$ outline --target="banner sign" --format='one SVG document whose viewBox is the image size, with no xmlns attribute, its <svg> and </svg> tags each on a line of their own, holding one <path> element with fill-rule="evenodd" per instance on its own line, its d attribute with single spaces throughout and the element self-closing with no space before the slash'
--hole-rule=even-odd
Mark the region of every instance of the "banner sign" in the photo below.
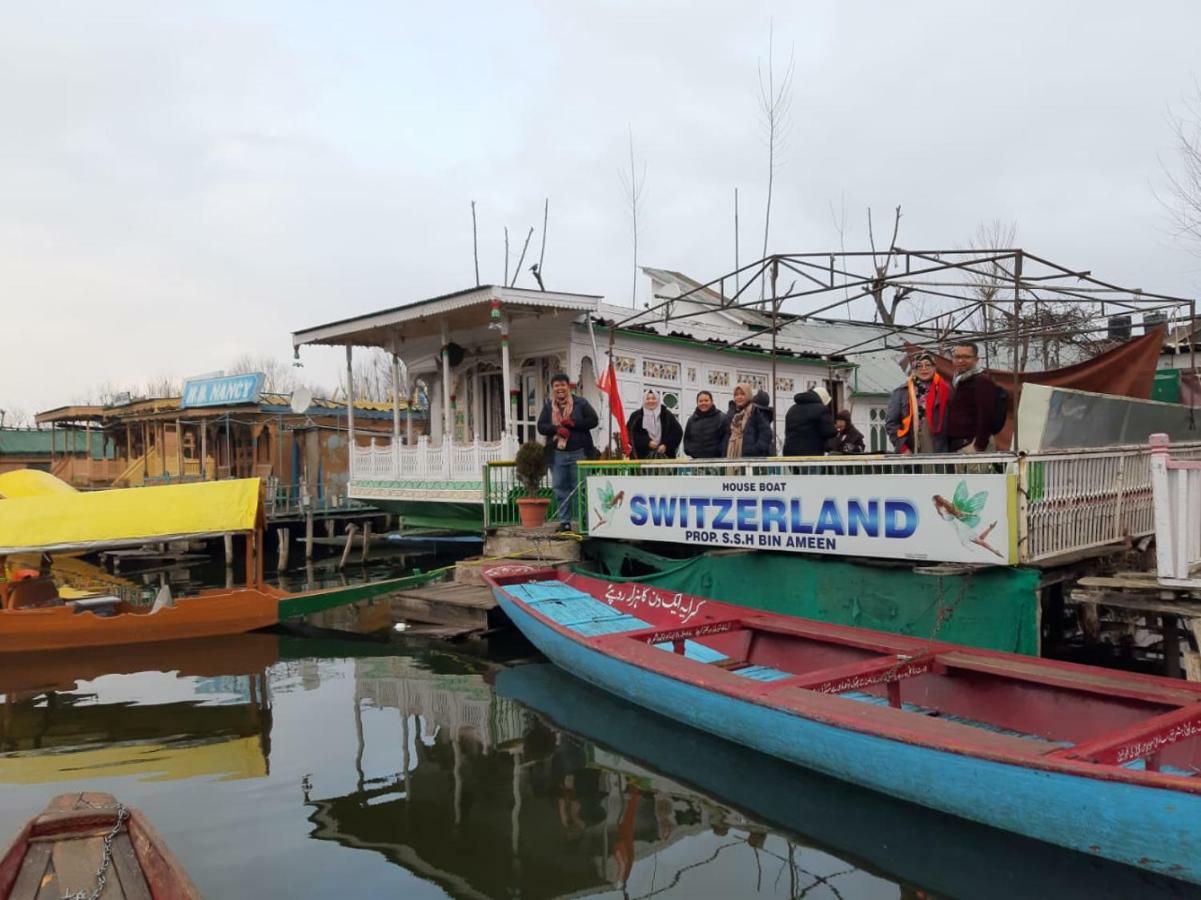
<svg viewBox="0 0 1201 900">
<path fill-rule="evenodd" d="M 683 543 L 722 548 L 740 548 L 923 561 L 1004 565 L 1016 562 L 1015 503 L 1011 503 L 1011 476 L 1000 474 L 964 475 L 920 474 L 733 476 L 607 476 L 602 473 L 587 476 L 588 526 L 590 537 Z"/>
<path fill-rule="evenodd" d="M 230 376 L 190 379 L 184 382 L 180 407 L 185 408 L 232 405 L 257 402 L 264 378 L 263 373 L 249 373 Z"/>
</svg>

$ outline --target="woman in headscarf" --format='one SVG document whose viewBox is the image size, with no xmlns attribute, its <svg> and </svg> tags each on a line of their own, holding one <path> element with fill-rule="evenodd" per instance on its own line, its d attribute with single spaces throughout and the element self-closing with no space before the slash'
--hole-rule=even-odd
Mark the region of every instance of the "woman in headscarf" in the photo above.
<svg viewBox="0 0 1201 900">
<path fill-rule="evenodd" d="M 683 431 L 678 420 L 670 410 L 664 408 L 656 391 L 647 389 L 642 407 L 632 413 L 627 422 L 633 457 L 639 459 L 664 458 L 674 458 L 683 436 Z"/>
<path fill-rule="evenodd" d="M 764 457 L 772 455 L 774 444 L 770 400 L 766 392 L 762 390 L 753 395 L 749 384 L 740 383 L 735 387 L 728 414 L 729 428 L 725 456 L 729 459 Z"/>
<path fill-rule="evenodd" d="M 697 403 L 696 410 L 688 420 L 684 430 L 684 452 L 693 459 L 709 459 L 720 458 L 724 455 L 728 432 L 728 421 L 726 415 L 721 412 L 714 403 L 712 395 L 708 390 L 700 390 L 697 395 Z"/>
<path fill-rule="evenodd" d="M 828 448 L 830 453 L 840 455 L 865 453 L 865 439 L 862 433 L 853 425 L 850 412 L 844 410 L 838 412 L 834 419 L 835 436 L 829 440 Z"/>
</svg>

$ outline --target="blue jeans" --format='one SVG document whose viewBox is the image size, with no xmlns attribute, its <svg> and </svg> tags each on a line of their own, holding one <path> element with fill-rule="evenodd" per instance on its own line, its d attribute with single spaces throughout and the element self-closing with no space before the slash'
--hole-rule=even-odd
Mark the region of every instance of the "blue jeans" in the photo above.
<svg viewBox="0 0 1201 900">
<path fill-rule="evenodd" d="M 555 449 L 553 454 L 552 469 L 552 484 L 557 503 L 557 518 L 559 522 L 571 525 L 572 521 L 572 508 L 571 499 L 577 483 L 576 462 L 587 458 L 586 450 L 567 451 Z"/>
</svg>

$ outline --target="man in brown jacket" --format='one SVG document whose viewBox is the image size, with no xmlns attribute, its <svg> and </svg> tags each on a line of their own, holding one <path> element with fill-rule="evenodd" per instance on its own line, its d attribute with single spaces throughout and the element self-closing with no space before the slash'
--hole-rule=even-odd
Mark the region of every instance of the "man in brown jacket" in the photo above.
<svg viewBox="0 0 1201 900">
<path fill-rule="evenodd" d="M 947 412 L 946 432 L 950 451 L 966 453 L 986 452 L 995 448 L 992 428 L 996 406 L 996 387 L 980 366 L 977 345 L 968 341 L 953 347 L 952 360 L 955 372 L 952 393 Z"/>
</svg>

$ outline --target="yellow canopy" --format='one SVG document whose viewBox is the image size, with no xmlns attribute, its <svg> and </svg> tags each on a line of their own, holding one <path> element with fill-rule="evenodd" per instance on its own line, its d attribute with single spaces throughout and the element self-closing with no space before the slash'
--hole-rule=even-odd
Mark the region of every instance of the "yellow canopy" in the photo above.
<svg viewBox="0 0 1201 900">
<path fill-rule="evenodd" d="M 17 469 L 0 474 L 0 498 L 16 498 L 77 493 L 76 489 L 70 485 L 45 471 L 30 469 Z"/>
<path fill-rule="evenodd" d="M 30 550 L 53 552 L 139 545 L 152 541 L 164 541 L 217 536 L 229 532 L 244 532 L 254 530 L 259 510 L 260 479 L 254 478 L 211 482 L 23 497 L 0 501 L 0 555 Z"/>
<path fill-rule="evenodd" d="M 12 753 L 0 756 L 0 784 L 38 784 L 110 777 L 137 776 L 139 781 L 148 782 L 195 778 L 201 776 L 218 776 L 221 781 L 260 777 L 267 775 L 267 763 L 259 736 L 248 736 L 201 744 L 145 743 L 86 749 Z"/>
</svg>

